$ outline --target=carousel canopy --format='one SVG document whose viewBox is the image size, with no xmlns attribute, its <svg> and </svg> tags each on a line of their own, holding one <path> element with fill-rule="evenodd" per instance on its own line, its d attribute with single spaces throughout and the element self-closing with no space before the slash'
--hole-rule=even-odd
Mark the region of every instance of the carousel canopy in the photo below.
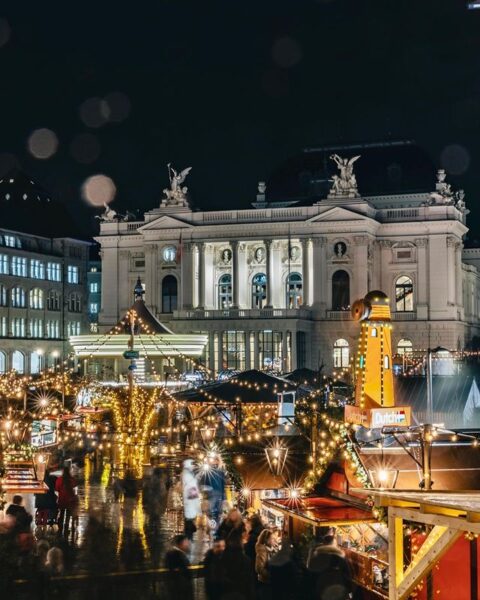
<svg viewBox="0 0 480 600">
<path fill-rule="evenodd" d="M 75 336 L 70 336 L 69 340 L 77 357 L 122 357 L 129 346 L 132 332 L 134 336 L 134 347 L 139 353 L 139 357 L 173 357 L 178 356 L 197 357 L 201 355 L 209 337 L 203 334 L 176 334 L 158 320 L 144 303 L 143 296 L 144 292 L 139 278 L 135 287 L 135 302 L 120 321 L 105 334 L 90 334 Z"/>
<path fill-rule="evenodd" d="M 211 404 L 225 403 L 226 404 L 235 403 L 239 401 L 243 404 L 273 404 L 278 402 L 278 394 L 295 391 L 298 387 L 285 379 L 257 370 L 248 370 L 225 382 L 217 382 L 177 393 L 175 397 L 180 401 L 185 401 L 194 403 Z"/>
</svg>

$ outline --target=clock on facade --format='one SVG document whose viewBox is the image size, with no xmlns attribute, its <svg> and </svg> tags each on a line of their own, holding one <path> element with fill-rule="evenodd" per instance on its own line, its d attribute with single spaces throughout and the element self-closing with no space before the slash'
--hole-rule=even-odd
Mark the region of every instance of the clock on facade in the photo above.
<svg viewBox="0 0 480 600">
<path fill-rule="evenodd" d="M 173 246 L 168 246 L 163 249 L 162 255 L 163 253 L 163 260 L 166 262 L 174 262 L 176 258 L 176 248 Z"/>
</svg>

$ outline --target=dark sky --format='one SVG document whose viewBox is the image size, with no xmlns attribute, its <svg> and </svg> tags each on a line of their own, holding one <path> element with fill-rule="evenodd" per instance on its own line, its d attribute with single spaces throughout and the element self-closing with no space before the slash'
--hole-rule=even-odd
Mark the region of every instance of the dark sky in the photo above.
<svg viewBox="0 0 480 600">
<path fill-rule="evenodd" d="M 96 231 L 95 210 L 88 208 L 80 193 L 82 182 L 92 174 L 104 173 L 112 178 L 118 189 L 113 209 L 149 209 L 159 205 L 161 191 L 167 184 L 166 162 L 171 161 L 178 167 L 193 166 L 188 183 L 195 204 L 206 209 L 245 207 L 255 198 L 257 180 L 267 177 L 277 165 L 306 146 L 337 142 L 414 139 L 430 153 L 434 162 L 457 174 L 449 180 L 466 189 L 472 227 L 480 237 L 480 209 L 478 205 L 480 142 L 480 11 L 467 11 L 463 0 L 327 0 L 186 2 L 161 0 L 125 4 L 107 1 L 92 3 L 22 3 L 3 14 L 0 30 L 0 169 L 5 169 L 14 155 L 23 168 L 72 209 L 86 230 Z M 89 129 L 80 118 L 79 107 L 91 97 L 103 98 L 114 91 L 127 96 L 131 109 L 126 119 Z M 56 153 L 46 161 L 33 158 L 26 148 L 29 135 L 40 126 L 54 130 L 60 142 Z M 77 135 L 93 133 L 101 149 L 97 160 L 83 165 L 72 156 L 71 145 Z"/>
</svg>

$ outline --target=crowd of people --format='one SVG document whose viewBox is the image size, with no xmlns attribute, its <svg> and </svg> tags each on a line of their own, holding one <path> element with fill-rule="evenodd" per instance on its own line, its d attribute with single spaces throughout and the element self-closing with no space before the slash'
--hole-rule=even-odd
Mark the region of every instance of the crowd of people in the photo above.
<svg viewBox="0 0 480 600">
<path fill-rule="evenodd" d="M 337 545 L 334 530 L 319 531 L 316 539 L 304 557 L 277 527 L 268 527 L 257 512 L 245 519 L 237 508 L 232 508 L 217 527 L 212 545 L 207 551 L 203 560 L 205 591 L 208 600 L 291 600 L 299 598 L 317 600 L 345 600 L 354 596 L 348 564 L 343 552 Z M 165 559 L 165 565 L 169 571 L 168 590 L 171 599 L 180 597 L 190 600 L 195 596 L 189 558 L 192 542 L 188 534 L 184 533 L 175 537 Z"/>
</svg>

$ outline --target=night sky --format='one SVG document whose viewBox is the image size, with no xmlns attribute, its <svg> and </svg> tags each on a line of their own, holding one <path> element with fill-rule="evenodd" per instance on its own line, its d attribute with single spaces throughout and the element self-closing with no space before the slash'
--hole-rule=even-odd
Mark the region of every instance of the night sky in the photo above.
<svg viewBox="0 0 480 600">
<path fill-rule="evenodd" d="M 255 197 L 257 180 L 266 178 L 279 164 L 305 147 L 333 143 L 413 139 L 452 174 L 450 181 L 466 190 L 473 237 L 480 237 L 480 207 L 476 198 L 480 183 L 480 11 L 468 11 L 463 0 L 352 0 L 326 0 L 189 2 L 160 0 L 134 3 L 21 3 L 0 15 L 0 172 L 16 162 L 72 210 L 86 233 L 95 233 L 99 223 L 92 218 L 100 210 L 89 207 L 81 196 L 81 184 L 90 176 L 101 172 L 111 177 L 118 189 L 112 207 L 117 211 L 158 207 L 162 190 L 168 184 L 166 163 L 170 161 L 179 168 L 194 166 L 187 182 L 195 205 L 204 209 L 248 207 Z M 29 136 L 40 127 L 54 131 L 60 144 L 49 159 L 36 159 L 28 149 Z"/>
</svg>

